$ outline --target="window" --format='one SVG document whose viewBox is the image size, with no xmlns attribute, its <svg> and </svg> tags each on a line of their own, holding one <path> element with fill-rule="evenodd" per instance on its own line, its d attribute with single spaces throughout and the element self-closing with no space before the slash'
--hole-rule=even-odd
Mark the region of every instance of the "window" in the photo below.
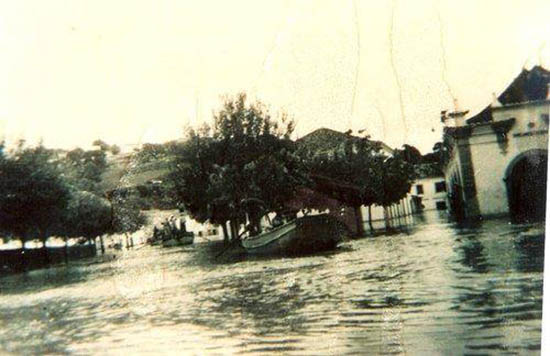
<svg viewBox="0 0 550 356">
<path fill-rule="evenodd" d="M 422 184 L 418 184 L 417 186 L 416 184 L 416 190 L 418 195 L 422 194 L 424 193 L 423 189 L 423 185 Z"/>
<path fill-rule="evenodd" d="M 436 182 L 435 185 L 435 189 L 436 193 L 443 192 L 447 191 L 446 190 L 446 186 L 444 181 L 440 181 L 442 182 Z"/>
<path fill-rule="evenodd" d="M 444 201 L 437 201 L 436 204 L 436 209 L 439 210 L 446 210 L 447 206 L 446 208 L 446 202 Z"/>
</svg>

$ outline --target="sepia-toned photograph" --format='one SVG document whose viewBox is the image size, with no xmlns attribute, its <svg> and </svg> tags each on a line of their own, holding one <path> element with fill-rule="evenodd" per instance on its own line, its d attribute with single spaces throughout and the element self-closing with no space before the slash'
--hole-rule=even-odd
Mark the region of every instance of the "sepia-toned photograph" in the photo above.
<svg viewBox="0 0 550 356">
<path fill-rule="evenodd" d="M 550 2 L 546 0 L 503 1 L 397 0 L 157 0 L 0 0 L 0 355 L 540 355 L 550 351 L 543 302 L 550 102 Z"/>
</svg>

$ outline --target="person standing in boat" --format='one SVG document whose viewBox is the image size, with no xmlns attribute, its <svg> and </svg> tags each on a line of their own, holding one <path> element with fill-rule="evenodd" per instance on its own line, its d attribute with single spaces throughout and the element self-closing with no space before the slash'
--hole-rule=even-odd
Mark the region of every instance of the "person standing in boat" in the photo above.
<svg viewBox="0 0 550 356">
<path fill-rule="evenodd" d="M 178 233 L 179 231 L 176 217 L 173 215 L 171 215 L 170 218 L 169 223 L 170 231 L 172 235 L 173 238 L 179 238 L 179 234 Z"/>
<path fill-rule="evenodd" d="M 155 225 L 153 229 L 153 233 L 152 242 L 157 241 L 159 233 L 159 231 L 156 225 Z"/>
<path fill-rule="evenodd" d="M 185 233 L 186 231 L 187 233 L 186 226 L 186 221 L 185 216 L 181 216 L 179 220 L 180 220 L 180 227 L 181 231 Z"/>
<path fill-rule="evenodd" d="M 173 237 L 171 236 L 172 232 L 170 222 L 168 218 L 162 223 L 163 239 L 164 240 L 168 240 Z"/>
<path fill-rule="evenodd" d="M 284 221 L 280 214 L 278 213 L 275 214 L 277 215 L 273 218 L 272 222 L 272 226 L 275 228 L 279 226 L 283 225 Z"/>
</svg>

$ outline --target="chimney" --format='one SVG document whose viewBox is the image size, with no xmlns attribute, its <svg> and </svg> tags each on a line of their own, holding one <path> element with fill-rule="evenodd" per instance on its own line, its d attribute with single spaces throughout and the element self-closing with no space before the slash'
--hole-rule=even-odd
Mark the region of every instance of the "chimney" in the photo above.
<svg viewBox="0 0 550 356">
<path fill-rule="evenodd" d="M 441 122 L 443 122 L 446 127 L 454 127 L 465 126 L 466 124 L 465 120 L 466 116 L 469 111 L 467 110 L 461 110 L 457 99 L 455 98 L 453 101 L 454 107 L 454 111 L 442 110 L 440 114 Z"/>
<path fill-rule="evenodd" d="M 454 98 L 453 100 L 454 110 L 455 112 L 459 112 L 460 110 L 459 103 L 457 98 Z"/>
<path fill-rule="evenodd" d="M 454 126 L 457 127 L 465 126 L 466 124 L 465 120 L 467 112 L 469 111 L 455 111 L 449 113 L 449 118 L 451 118 L 454 122 Z"/>
</svg>

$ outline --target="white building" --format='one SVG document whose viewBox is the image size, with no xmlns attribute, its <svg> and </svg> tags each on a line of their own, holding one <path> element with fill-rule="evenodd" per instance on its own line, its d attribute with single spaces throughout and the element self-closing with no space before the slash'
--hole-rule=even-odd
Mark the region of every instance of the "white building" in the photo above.
<svg viewBox="0 0 550 356">
<path fill-rule="evenodd" d="M 414 205 L 416 203 L 415 210 L 447 210 L 447 190 L 444 176 L 440 176 L 438 177 L 426 177 L 417 179 L 413 185 L 412 184 L 410 195 Z"/>
<path fill-rule="evenodd" d="M 444 143 L 447 158 L 444 168 L 445 177 L 449 193 L 449 202 L 451 213 L 459 220 L 508 215 L 513 222 L 529 222 L 543 220 L 545 216 L 548 138 L 548 129 L 550 109 L 550 72 L 538 66 L 530 70 L 524 70 L 498 98 L 494 97 L 492 104 L 469 120 L 465 120 L 468 111 L 442 112 L 442 120 L 445 124 Z"/>
<path fill-rule="evenodd" d="M 205 223 L 200 223 L 188 217 L 187 217 L 185 221 L 186 225 L 186 230 L 194 233 L 195 238 L 195 242 L 208 241 L 212 241 L 223 240 L 223 230 L 221 226 L 212 224 L 207 222 Z"/>
</svg>

